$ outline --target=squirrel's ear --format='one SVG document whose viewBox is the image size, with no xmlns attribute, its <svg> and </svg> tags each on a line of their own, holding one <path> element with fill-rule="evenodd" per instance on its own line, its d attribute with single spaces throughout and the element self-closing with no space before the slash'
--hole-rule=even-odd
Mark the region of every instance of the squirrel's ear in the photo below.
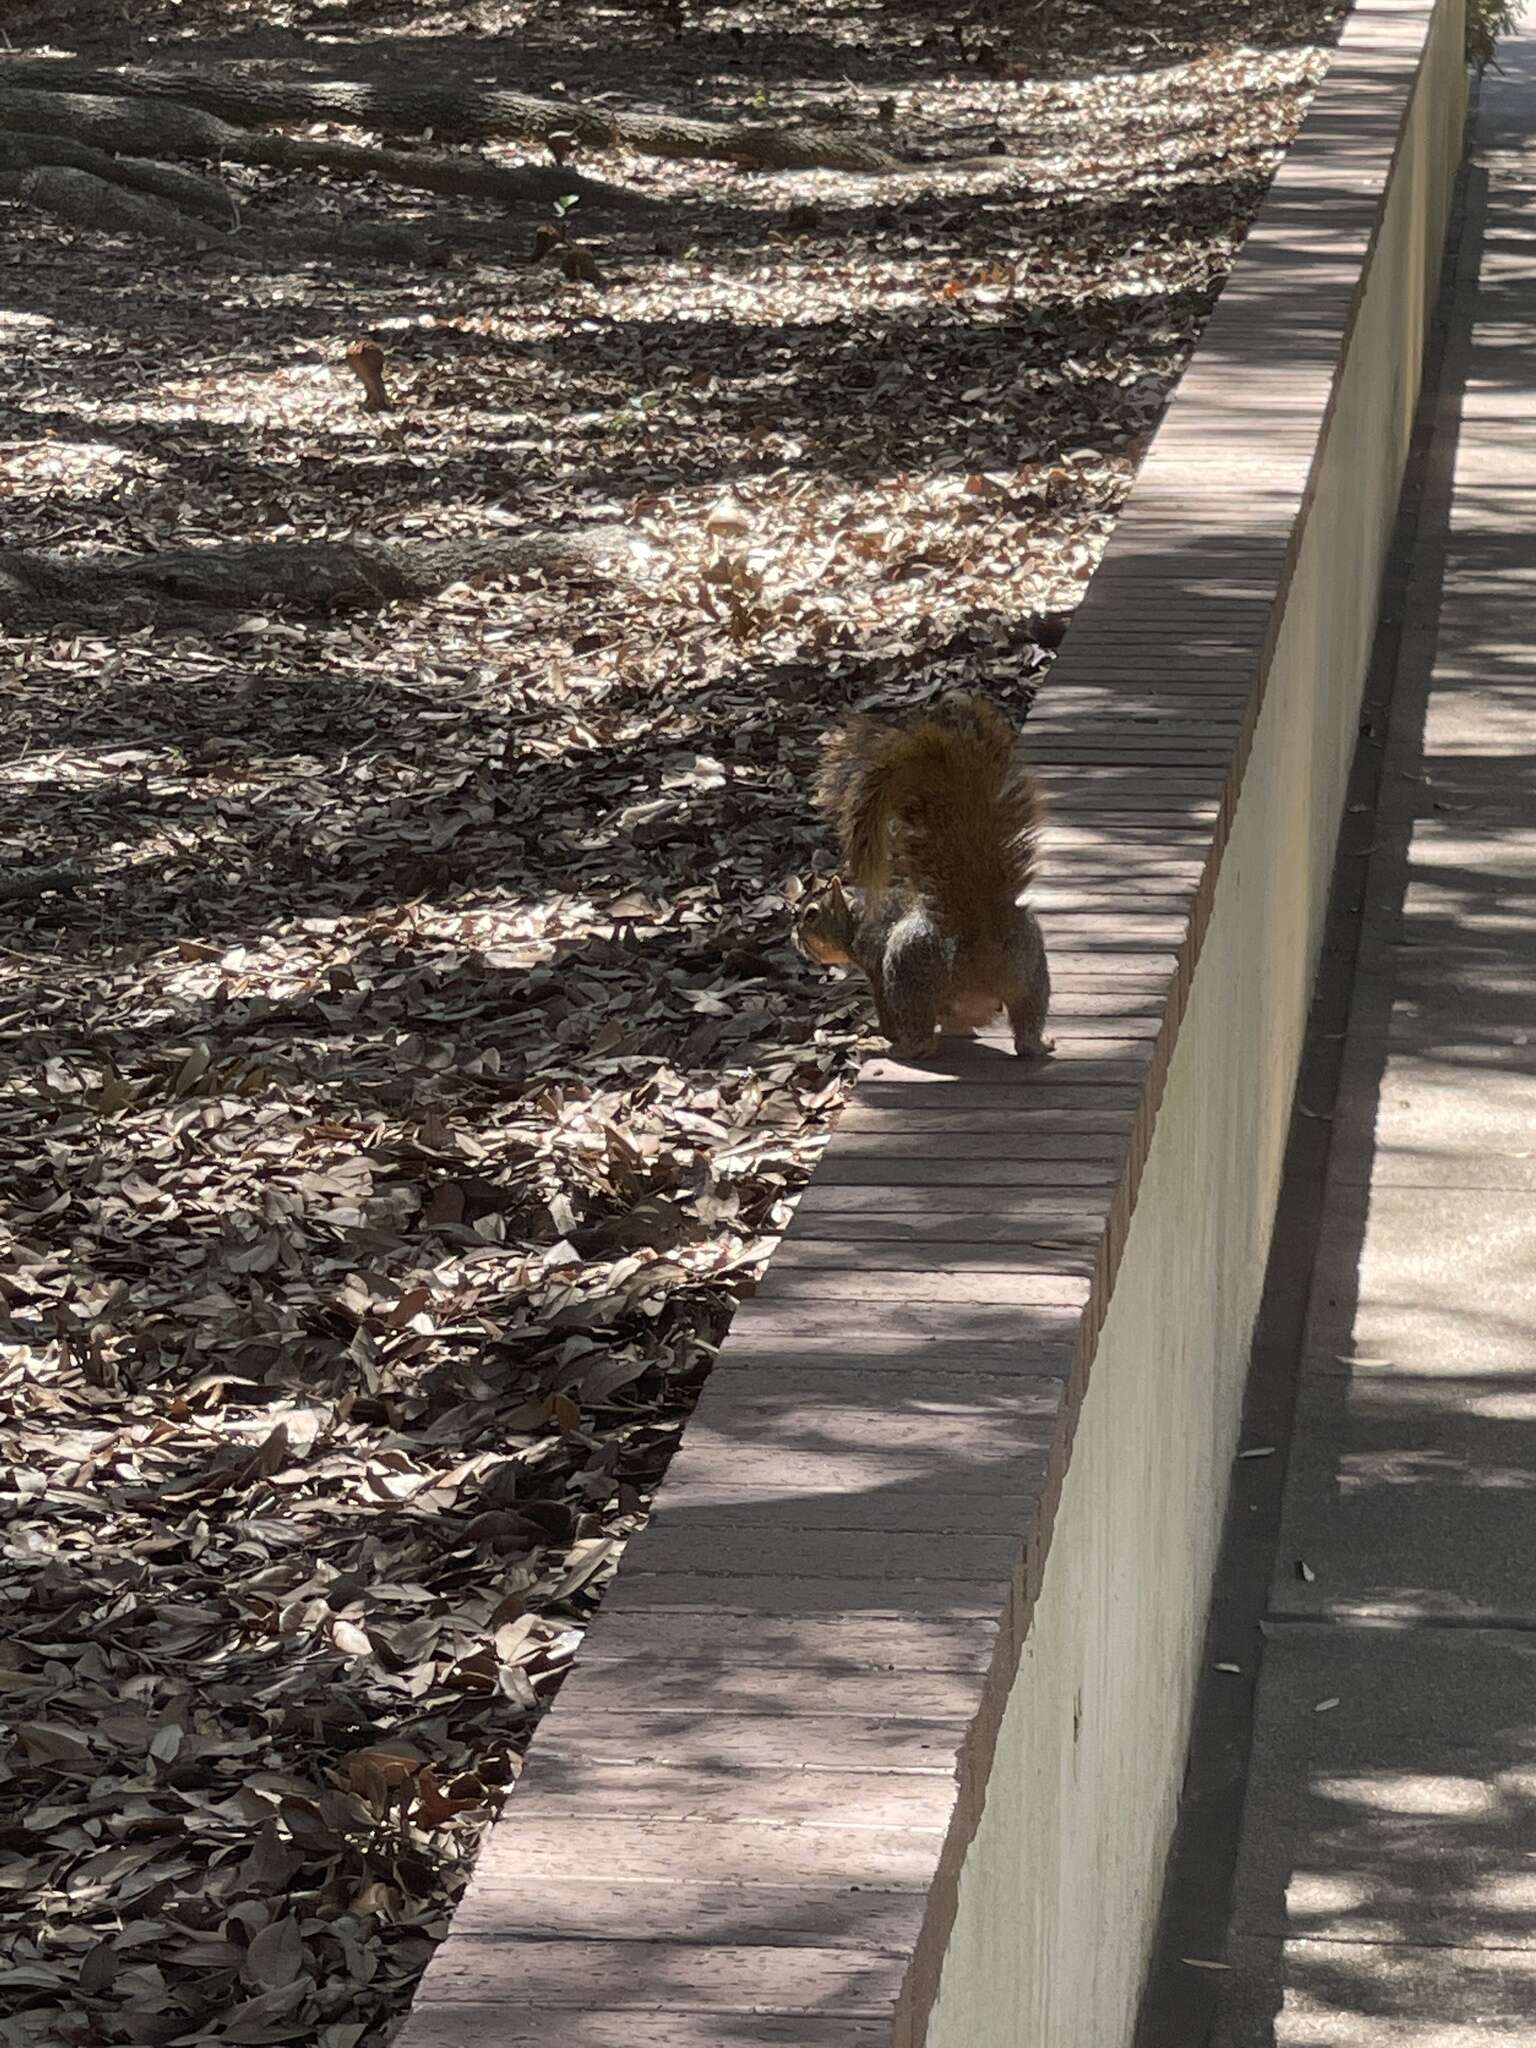
<svg viewBox="0 0 1536 2048">
<path fill-rule="evenodd" d="M 803 956 L 815 964 L 827 966 L 849 964 L 851 957 L 844 945 L 812 922 L 806 921 L 799 926 L 795 935 L 798 948 Z"/>
<path fill-rule="evenodd" d="M 835 877 L 797 920 L 794 930 L 795 943 L 805 957 L 820 965 L 851 965 L 848 943 L 854 913 L 840 880 Z"/>
</svg>

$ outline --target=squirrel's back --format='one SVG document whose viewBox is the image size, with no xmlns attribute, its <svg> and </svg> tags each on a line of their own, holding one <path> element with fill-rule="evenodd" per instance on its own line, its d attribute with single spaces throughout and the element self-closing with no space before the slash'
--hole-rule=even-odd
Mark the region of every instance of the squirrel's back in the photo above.
<svg viewBox="0 0 1536 2048">
<path fill-rule="evenodd" d="M 957 936 L 987 936 L 989 926 L 1015 902 L 1030 880 L 1040 819 L 1039 795 L 1014 726 L 994 705 L 977 695 L 949 697 L 909 726 L 895 727 L 861 715 L 849 720 L 828 739 L 816 790 L 818 803 L 837 833 L 851 881 L 867 891 L 905 890 L 933 901 Z"/>
</svg>

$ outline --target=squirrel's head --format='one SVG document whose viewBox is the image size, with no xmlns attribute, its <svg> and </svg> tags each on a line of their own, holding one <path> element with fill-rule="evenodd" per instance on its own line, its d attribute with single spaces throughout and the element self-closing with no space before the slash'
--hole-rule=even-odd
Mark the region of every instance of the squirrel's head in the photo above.
<svg viewBox="0 0 1536 2048">
<path fill-rule="evenodd" d="M 793 935 L 797 948 L 805 958 L 819 965 L 853 965 L 852 944 L 858 921 L 856 906 L 838 878 L 834 878 L 802 912 L 796 920 Z"/>
</svg>

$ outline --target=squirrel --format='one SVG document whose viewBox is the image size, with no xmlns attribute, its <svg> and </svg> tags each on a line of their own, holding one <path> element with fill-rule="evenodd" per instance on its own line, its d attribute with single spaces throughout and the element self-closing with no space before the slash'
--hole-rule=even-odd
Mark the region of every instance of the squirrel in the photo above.
<svg viewBox="0 0 1536 2048">
<path fill-rule="evenodd" d="M 856 964 L 871 983 L 881 1030 L 901 1059 L 929 1055 L 937 1029 L 977 1029 L 1005 1007 L 1019 1057 L 1040 1058 L 1053 1048 L 1042 1034 L 1051 994 L 1043 937 L 1035 915 L 1018 901 L 1033 875 L 1041 809 L 1038 787 L 1013 726 L 996 706 L 979 696 L 958 692 L 904 728 L 857 715 L 828 736 L 814 794 L 818 807 L 836 830 L 850 887 L 838 879 L 799 919 L 794 937 L 803 955 L 821 964 Z"/>
</svg>

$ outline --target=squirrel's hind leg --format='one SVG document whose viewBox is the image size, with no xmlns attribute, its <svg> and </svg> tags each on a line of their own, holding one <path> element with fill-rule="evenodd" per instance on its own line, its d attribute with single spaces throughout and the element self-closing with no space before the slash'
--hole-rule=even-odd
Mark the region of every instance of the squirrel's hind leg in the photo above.
<svg viewBox="0 0 1536 2048">
<path fill-rule="evenodd" d="M 1042 1058 L 1052 1051 L 1055 1042 L 1044 1037 L 1043 1030 L 1050 1003 L 1050 980 L 1044 944 L 1038 921 L 1029 910 L 1021 908 L 1016 911 L 1007 944 L 1004 1002 L 1013 1032 L 1016 1055 L 1025 1058 Z"/>
<path fill-rule="evenodd" d="M 934 1050 L 938 1024 L 936 1006 L 931 999 L 912 991 L 901 991 L 893 1002 L 889 989 L 884 1000 L 876 999 L 877 1018 L 881 1032 L 890 1042 L 893 1055 L 902 1060 L 917 1060 L 929 1057 Z"/>
<path fill-rule="evenodd" d="M 921 1059 L 931 1056 L 939 1024 L 940 1000 L 946 982 L 947 964 L 942 947 L 927 920 L 914 914 L 901 919 L 887 932 L 883 955 L 871 977 L 879 1025 L 898 1059 Z"/>
</svg>

